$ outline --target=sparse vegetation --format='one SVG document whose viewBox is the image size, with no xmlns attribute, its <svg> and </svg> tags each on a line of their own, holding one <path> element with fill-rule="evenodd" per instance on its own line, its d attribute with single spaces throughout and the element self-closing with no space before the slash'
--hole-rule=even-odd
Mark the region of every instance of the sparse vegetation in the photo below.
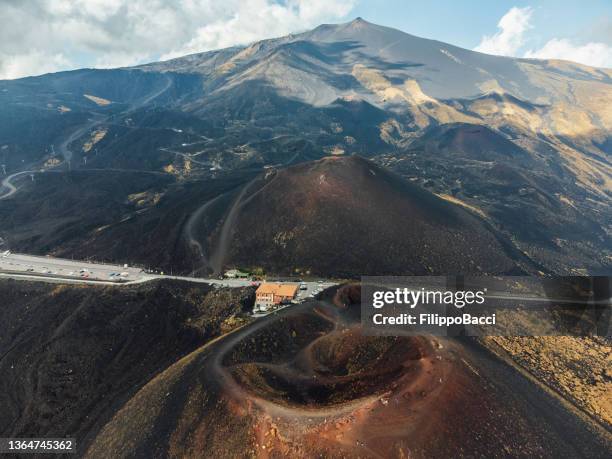
<svg viewBox="0 0 612 459">
<path fill-rule="evenodd" d="M 88 99 L 100 106 L 106 106 L 111 104 L 111 101 L 108 100 L 100 97 L 88 94 L 84 94 L 83 96 Z"/>
</svg>

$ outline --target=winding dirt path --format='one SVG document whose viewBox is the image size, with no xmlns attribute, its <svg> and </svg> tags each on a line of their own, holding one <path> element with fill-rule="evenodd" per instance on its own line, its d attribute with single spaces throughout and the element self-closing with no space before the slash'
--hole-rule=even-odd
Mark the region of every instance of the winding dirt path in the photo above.
<svg viewBox="0 0 612 459">
<path fill-rule="evenodd" d="M 255 177 L 255 178 L 246 183 L 234 201 L 224 221 L 220 232 L 219 241 L 215 250 L 210 258 L 210 265 L 214 272 L 214 274 L 219 274 L 222 270 L 229 251 L 231 240 L 236 219 L 242 207 L 244 198 L 252 186 L 260 177 Z"/>
<path fill-rule="evenodd" d="M 200 259 L 202 264 L 202 268 L 210 268 L 211 266 L 209 257 L 207 257 L 203 247 L 196 232 L 196 228 L 206 214 L 207 210 L 222 198 L 226 194 L 224 193 L 206 202 L 201 206 L 190 216 L 185 225 L 183 235 L 189 246 L 196 252 Z"/>
</svg>

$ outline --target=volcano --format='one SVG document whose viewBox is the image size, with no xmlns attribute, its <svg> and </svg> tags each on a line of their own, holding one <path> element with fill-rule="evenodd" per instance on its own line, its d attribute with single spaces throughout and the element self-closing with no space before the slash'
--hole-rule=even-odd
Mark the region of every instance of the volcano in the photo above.
<svg viewBox="0 0 612 459">
<path fill-rule="evenodd" d="M 214 225 L 224 203 L 222 197 L 203 211 L 204 205 L 238 181 L 249 181 L 262 170 L 271 179 L 276 168 L 341 155 L 366 157 L 410 182 L 479 214 L 495 230 L 495 239 L 510 241 L 514 251 L 530 258 L 545 271 L 561 274 L 610 273 L 611 250 L 612 140 L 612 71 L 563 61 L 490 56 L 358 19 L 342 24 L 327 24 L 299 33 L 122 69 L 84 69 L 0 82 L 0 163 L 6 167 L 7 182 L 0 190 L 0 234 L 4 250 L 71 257 L 111 258 L 122 263 L 150 265 L 165 271 L 200 272 L 202 248 L 215 245 L 211 225 L 193 226 L 199 211 Z M 384 209 L 395 204 L 396 189 L 389 198 L 351 191 L 354 199 L 340 199 L 312 174 L 312 191 L 331 194 L 333 202 L 325 203 L 314 195 L 305 201 L 322 204 L 321 210 L 306 215 L 291 203 L 278 203 L 276 196 L 261 195 L 292 214 L 284 216 L 263 204 L 251 219 L 258 227 L 237 229 L 240 240 L 234 240 L 231 229 L 246 217 L 247 208 L 237 206 L 218 236 L 220 248 L 211 263 L 217 273 L 227 261 L 277 269 L 352 274 L 364 267 L 366 272 L 439 272 L 444 258 L 452 272 L 465 267 L 471 272 L 508 272 L 507 254 L 482 256 L 496 245 L 477 219 L 472 235 L 456 230 L 451 216 L 440 216 L 438 205 L 428 201 L 407 206 L 402 212 L 375 210 L 372 204 L 377 199 Z M 262 262 L 243 254 L 255 247 L 265 249 Z M 440 230 L 421 223 L 422 216 L 444 222 Z M 256 180 L 243 196 L 247 198 L 266 181 Z M 380 232 L 370 238 L 353 232 L 370 228 Z M 76 188 L 73 179 L 77 173 L 87 185 Z M 296 201 L 298 191 L 277 189 Z M 397 243 L 400 232 L 407 234 L 409 242 Z M 181 244 L 186 225 L 190 245 Z M 356 248 L 348 241 L 368 243 L 366 248 Z M 295 172 L 280 172 L 279 183 Z M 36 171 L 36 180 L 27 180 L 27 171 Z M 381 266 L 380 258 L 392 260 L 389 267 Z M 357 259 L 357 267 L 339 267 Z M 367 211 L 381 222 L 367 221 Z M 195 242 L 198 230 L 206 241 Z M 474 245 L 464 258 L 462 248 Z M 330 211 L 339 216 L 332 224 Z"/>
<path fill-rule="evenodd" d="M 328 275 L 342 277 L 391 274 L 421 275 L 447 273 L 521 273 L 520 263 L 501 239 L 496 236 L 483 219 L 458 205 L 447 201 L 406 181 L 372 162 L 357 156 L 345 157 L 332 157 L 283 169 L 269 171 L 243 189 L 226 218 L 232 218 L 232 226 L 222 225 L 217 237 L 219 241 L 216 258 L 223 258 L 224 264 L 262 268 L 271 272 Z"/>
<path fill-rule="evenodd" d="M 121 408 L 100 431 L 83 457 L 121 457 L 127 443 L 138 457 L 176 457 L 341 458 L 539 457 L 599 457 L 609 444 L 605 435 L 596 435 L 570 411 L 511 368 L 494 359 L 473 341 L 426 337 L 365 337 L 360 322 L 359 286 L 354 285 L 327 292 L 321 297 L 265 317 L 194 351 L 155 377 Z"/>
</svg>

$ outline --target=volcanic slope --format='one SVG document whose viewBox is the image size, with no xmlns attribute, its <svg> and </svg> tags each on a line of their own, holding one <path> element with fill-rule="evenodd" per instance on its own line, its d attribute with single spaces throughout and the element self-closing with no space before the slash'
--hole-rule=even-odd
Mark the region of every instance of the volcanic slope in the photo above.
<svg viewBox="0 0 612 459">
<path fill-rule="evenodd" d="M 491 56 L 373 24 L 359 18 L 346 24 L 322 25 L 306 32 L 225 49 L 206 52 L 131 68 L 107 70 L 86 69 L 0 82 L 0 163 L 6 165 L 7 175 L 33 170 L 88 169 L 98 177 L 121 170 L 121 176 L 110 181 L 132 182 L 125 170 L 165 175 L 178 188 L 207 187 L 213 180 L 270 167 L 309 161 L 328 155 L 363 155 L 444 197 L 481 211 L 492 225 L 524 253 L 554 273 L 566 275 L 603 274 L 611 273 L 612 156 L 612 71 L 562 61 Z M 202 206 L 213 197 L 166 193 L 156 209 L 155 198 L 147 208 L 130 209 L 123 205 L 133 194 L 162 192 L 149 186 L 123 196 L 111 220 L 83 200 L 83 193 L 104 200 L 96 188 L 106 187 L 105 178 L 95 178 L 95 186 L 82 186 L 76 192 L 59 184 L 52 196 L 36 189 L 38 205 L 52 210 L 59 201 L 74 202 L 76 211 L 51 214 L 56 234 L 36 231 L 44 226 L 22 209 L 32 208 L 21 195 L 37 185 L 25 175 L 12 183 L 21 190 L 0 202 L 0 237 L 5 243 L 2 250 L 113 258 L 187 272 L 209 268 L 198 253 L 172 252 L 181 229 L 170 224 L 191 218 L 190 204 Z M 127 225 L 150 233 L 146 244 L 126 242 Z M 79 225 L 58 226 L 78 216 Z M 115 187 L 113 201 L 125 187 Z M 32 229 L 23 232 L 19 220 Z M 79 241 L 90 240 L 85 250 Z"/>
<path fill-rule="evenodd" d="M 84 452 L 87 444 L 123 403 L 131 398 L 143 385 L 190 352 L 247 320 L 243 315 L 253 302 L 254 289 L 214 289 L 208 285 L 166 280 L 126 287 L 80 286 L 6 280 L 0 280 L 0 432 L 3 437 L 77 437 L 79 452 Z"/>
<path fill-rule="evenodd" d="M 363 275 L 397 274 L 418 275 L 456 273 L 517 273 L 529 269 L 529 260 L 521 260 L 520 255 L 511 255 L 511 246 L 497 238 L 484 221 L 459 206 L 441 199 L 361 157 L 330 158 L 294 166 L 286 169 L 269 171 L 257 182 L 250 184 L 250 189 L 232 210 L 233 226 L 219 231 L 215 239 L 227 241 L 229 232 L 230 243 L 217 258 L 223 260 L 225 265 L 260 267 L 275 273 L 298 273 L 353 277 Z"/>
<path fill-rule="evenodd" d="M 360 326 L 359 287 L 348 286 L 331 300 L 331 294 L 269 315 L 189 354 L 148 383 L 112 417 L 87 450 L 85 457 L 172 457 L 349 458 L 431 458 L 454 457 L 487 458 L 520 457 L 604 457 L 610 446 L 610 433 L 591 425 L 558 400 L 468 339 L 417 337 L 365 337 Z"/>
</svg>

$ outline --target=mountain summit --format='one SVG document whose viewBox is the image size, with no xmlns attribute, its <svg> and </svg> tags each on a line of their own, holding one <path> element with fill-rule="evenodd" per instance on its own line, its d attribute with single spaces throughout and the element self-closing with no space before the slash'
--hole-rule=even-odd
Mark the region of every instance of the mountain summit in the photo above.
<svg viewBox="0 0 612 459">
<path fill-rule="evenodd" d="M 564 61 L 521 59 L 487 55 L 371 23 L 359 18 L 344 24 L 324 24 L 306 32 L 130 68 L 106 70 L 87 69 L 0 82 L 0 160 L 9 174 L 51 168 L 152 172 L 172 182 L 154 187 L 132 189 L 142 181 L 132 179 L 130 187 L 107 186 L 103 191 L 88 188 L 90 198 L 119 210 L 121 226 L 110 216 L 93 218 L 87 233 L 66 229 L 67 239 L 50 244 L 39 222 L 22 222 L 33 232 L 15 231 L 16 213 L 0 205 L 0 236 L 16 250 L 37 251 L 61 250 L 69 256 L 74 247 L 88 247 L 87 256 L 110 251 L 128 259 L 137 246 L 118 242 L 126 237 L 118 228 L 134 224 L 134 234 L 150 230 L 149 239 L 155 247 L 173 247 L 172 251 L 150 249 L 132 256 L 167 266 L 171 259 L 195 257 L 193 269 L 199 264 L 198 243 L 184 247 L 176 238 L 185 233 L 179 222 L 191 222 L 188 240 L 196 240 L 200 221 L 192 215 L 220 209 L 238 191 L 227 189 L 243 185 L 255 174 L 327 157 L 359 155 L 390 169 L 401 177 L 479 215 L 541 267 L 564 273 L 607 270 L 611 261 L 612 176 L 612 70 L 595 68 Z M 30 190 L 36 200 L 50 199 L 39 181 L 15 195 L 17 200 Z M 170 209 L 178 215 L 160 224 L 160 209 Z M 69 187 L 54 190 L 55 202 L 71 203 L 61 196 Z M 142 204 L 128 220 L 122 220 L 135 201 Z M 241 260 L 241 254 L 230 252 L 232 260 Z M 50 212 L 50 223 L 62 222 Z M 110 175 L 98 179 L 103 187 Z M 37 209 L 50 208 L 42 201 Z M 23 202 L 14 209 L 32 206 Z M 225 198 L 215 199 L 222 189 Z"/>
<path fill-rule="evenodd" d="M 380 109 L 408 116 L 401 129 L 390 125 L 384 128 L 405 139 L 413 137 L 409 132 L 447 123 L 465 123 L 485 125 L 530 136 L 549 136 L 566 160 L 576 168 L 586 167 L 586 176 L 604 175 L 608 190 L 612 182 L 610 168 L 602 170 L 600 164 L 583 165 L 555 139 L 569 137 L 592 155 L 601 157 L 601 145 L 608 145 L 612 121 L 612 70 L 595 68 L 564 61 L 521 59 L 482 54 L 437 41 L 418 37 L 358 18 L 348 23 L 322 25 L 303 33 L 257 42 L 250 45 L 209 52 L 138 67 L 147 72 L 201 75 L 204 91 L 189 104 L 189 109 L 198 112 L 225 110 L 236 101 L 244 110 L 252 101 L 245 101 L 246 94 L 274 103 L 280 97 L 283 101 L 301 103 L 316 107 L 326 107 L 338 101 L 362 101 Z M 583 176 L 580 181 L 586 186 L 594 188 L 592 181 Z"/>
<path fill-rule="evenodd" d="M 441 99 L 472 98 L 494 93 L 505 94 L 540 104 L 552 103 L 557 100 L 570 101 L 572 95 L 554 83 L 557 78 L 570 78 L 576 86 L 588 82 L 611 83 L 612 71 L 605 69 L 596 69 L 570 62 L 512 58 L 482 54 L 437 41 L 417 37 L 398 30 L 370 23 L 360 17 L 350 22 L 341 24 L 325 24 L 303 33 L 257 42 L 245 47 L 238 47 L 188 56 L 161 63 L 147 65 L 139 68 L 160 71 L 198 72 L 210 78 L 223 80 L 225 89 L 246 81 L 258 80 L 275 86 L 284 94 L 311 103 L 325 105 L 340 97 L 359 97 L 379 105 L 410 101 L 426 101 L 430 98 Z M 572 97 L 586 99 L 579 94 Z"/>
<path fill-rule="evenodd" d="M 365 275 L 437 275 L 445 273 L 500 274 L 527 272 L 512 258 L 518 255 L 507 250 L 480 220 L 461 207 L 437 197 L 358 156 L 328 158 L 294 166 L 268 175 L 250 188 L 242 201 L 235 203 L 238 210 L 228 257 L 234 266 L 262 266 L 271 272 L 303 273 L 353 278 Z"/>
</svg>

